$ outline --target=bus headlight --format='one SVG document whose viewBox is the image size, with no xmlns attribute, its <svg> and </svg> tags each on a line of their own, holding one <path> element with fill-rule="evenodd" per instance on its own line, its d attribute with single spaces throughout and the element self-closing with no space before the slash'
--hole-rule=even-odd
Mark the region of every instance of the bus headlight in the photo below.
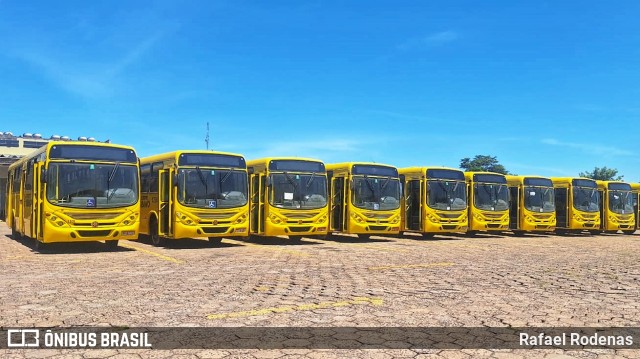
<svg viewBox="0 0 640 359">
<path fill-rule="evenodd" d="M 323 216 L 319 218 L 316 222 L 317 223 L 322 223 L 326 222 L 327 218 L 326 214 L 325 216 L 324 214 Z"/>
<path fill-rule="evenodd" d="M 248 215 L 244 214 L 242 215 L 235 220 L 235 224 L 240 224 L 245 222 L 247 218 L 247 216 Z"/>
<path fill-rule="evenodd" d="M 364 223 L 366 220 L 362 218 L 362 217 L 357 214 L 353 212 L 352 211 L 351 216 L 356 222 L 357 223 Z"/>
<path fill-rule="evenodd" d="M 400 216 L 394 216 L 390 221 L 391 224 L 395 224 L 399 222 L 400 220 Z"/>
<path fill-rule="evenodd" d="M 270 213 L 269 216 L 270 221 L 276 224 L 279 224 L 283 222 L 286 222 L 286 217 L 281 217 L 273 213 Z"/>
</svg>

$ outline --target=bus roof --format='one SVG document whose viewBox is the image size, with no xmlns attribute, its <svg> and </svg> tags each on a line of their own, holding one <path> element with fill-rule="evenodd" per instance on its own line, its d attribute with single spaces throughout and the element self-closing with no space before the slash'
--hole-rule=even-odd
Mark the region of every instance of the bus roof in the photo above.
<svg viewBox="0 0 640 359">
<path fill-rule="evenodd" d="M 327 169 L 328 170 L 329 170 L 340 167 L 345 167 L 345 166 L 349 168 L 350 171 L 354 165 L 369 166 L 377 166 L 393 168 L 394 168 L 398 169 L 394 166 L 389 165 L 385 164 L 369 162 L 341 162 L 343 163 L 339 163 L 325 164 Z"/>
<path fill-rule="evenodd" d="M 434 166 L 414 166 L 412 167 L 398 168 L 400 174 L 421 173 L 426 173 L 427 170 L 448 170 L 452 171 L 463 172 L 462 170 L 453 168 Z"/>
<path fill-rule="evenodd" d="M 552 177 L 550 178 L 554 184 L 559 183 L 566 183 L 571 184 L 573 180 L 579 179 L 580 180 L 587 180 L 596 182 L 592 179 L 591 179 L 583 177 Z"/>
<path fill-rule="evenodd" d="M 197 150 L 177 150 L 174 151 L 158 154 L 153 155 L 141 158 L 141 163 L 146 163 L 159 161 L 167 159 L 177 159 L 182 154 L 215 154 L 232 156 L 245 157 L 239 154 L 219 151 Z"/>
<path fill-rule="evenodd" d="M 526 178 L 527 179 L 534 179 L 547 180 L 551 181 L 551 178 L 547 177 L 540 176 L 534 175 L 506 175 L 507 182 L 511 184 L 524 184 Z"/>
<path fill-rule="evenodd" d="M 631 185 L 628 183 L 621 181 L 606 181 L 598 180 L 596 181 L 598 188 L 603 189 L 609 189 L 611 184 L 615 186 L 613 187 L 619 187 L 614 189 L 620 190 L 631 189 Z"/>
<path fill-rule="evenodd" d="M 45 152 L 48 153 L 53 146 L 63 145 L 68 146 L 87 146 L 100 147 L 119 148 L 123 149 L 132 150 L 135 154 L 135 150 L 132 146 L 109 143 L 101 142 L 79 141 L 65 141 L 56 140 L 48 142 L 41 147 L 26 155 L 13 163 L 8 168 L 11 169 L 21 165 L 26 162 L 40 155 Z"/>
<path fill-rule="evenodd" d="M 304 161 L 319 162 L 324 164 L 324 162 L 320 160 L 316 159 L 307 158 L 301 157 L 267 157 L 263 158 L 255 159 L 247 161 L 247 165 L 249 166 L 258 165 L 262 164 L 268 167 L 268 165 L 271 161 L 275 160 L 279 160 L 296 161 L 294 160 Z"/>
</svg>

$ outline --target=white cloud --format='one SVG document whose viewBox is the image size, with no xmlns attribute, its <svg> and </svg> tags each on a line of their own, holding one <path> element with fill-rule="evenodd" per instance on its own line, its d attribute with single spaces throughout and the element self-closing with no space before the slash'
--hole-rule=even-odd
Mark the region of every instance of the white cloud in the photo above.
<svg viewBox="0 0 640 359">
<path fill-rule="evenodd" d="M 436 46 L 455 41 L 460 38 L 457 32 L 449 30 L 430 34 L 420 38 L 416 38 L 410 39 L 403 43 L 398 45 L 398 49 L 402 50 L 406 50 L 417 49 Z"/>
<path fill-rule="evenodd" d="M 90 98 L 109 97 L 115 90 L 115 81 L 127 68 L 141 59 L 154 45 L 161 38 L 162 33 L 158 32 L 135 45 L 117 60 L 111 63 L 100 63 L 93 61 L 81 61 L 54 54 L 44 54 L 40 49 L 13 50 L 13 56 L 24 61 L 42 72 L 45 77 L 52 81 L 59 87 L 68 92 L 84 97 Z"/>
<path fill-rule="evenodd" d="M 636 154 L 631 151 L 612 146 L 601 145 L 593 143 L 580 143 L 568 142 L 560 141 L 552 138 L 548 138 L 541 141 L 544 144 L 555 146 L 564 147 L 573 149 L 581 151 L 587 153 L 596 155 L 609 156 L 631 156 Z"/>
</svg>

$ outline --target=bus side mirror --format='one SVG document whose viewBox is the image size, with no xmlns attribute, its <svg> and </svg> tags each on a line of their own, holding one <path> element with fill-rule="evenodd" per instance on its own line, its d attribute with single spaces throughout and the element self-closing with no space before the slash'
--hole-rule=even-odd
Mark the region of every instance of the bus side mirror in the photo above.
<svg viewBox="0 0 640 359">
<path fill-rule="evenodd" d="M 47 170 L 43 167 L 41 168 L 40 179 L 42 183 L 46 183 L 47 181 Z"/>
</svg>

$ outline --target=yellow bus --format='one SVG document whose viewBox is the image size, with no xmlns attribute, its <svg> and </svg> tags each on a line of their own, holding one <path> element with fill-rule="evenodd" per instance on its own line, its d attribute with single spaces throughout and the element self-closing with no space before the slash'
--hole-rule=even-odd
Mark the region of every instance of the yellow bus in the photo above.
<svg viewBox="0 0 640 359">
<path fill-rule="evenodd" d="M 394 235 L 399 234 L 401 189 L 397 168 L 387 165 L 368 163 L 351 163 L 330 164 L 326 165 L 329 183 L 329 233 L 334 232 L 350 234 L 357 234 L 359 238 L 369 238 L 371 234 Z"/>
<path fill-rule="evenodd" d="M 327 233 L 328 228 L 327 185 L 326 169 L 324 163 L 318 160 L 299 158 L 281 157 L 279 158 L 267 158 L 252 160 L 247 162 L 250 178 L 250 233 L 252 237 L 285 235 L 294 240 L 299 240 L 304 236 L 324 237 Z"/>
<path fill-rule="evenodd" d="M 632 189 L 633 197 L 634 208 L 635 222 L 635 230 L 636 230 L 640 228 L 640 210 L 639 206 L 640 198 L 640 183 L 631 183 L 630 185 Z M 633 234 L 633 232 L 629 232 L 631 233 L 626 233 L 629 234 Z"/>
<path fill-rule="evenodd" d="M 489 172 L 465 172 L 465 176 L 468 186 L 468 196 L 470 205 L 468 207 L 469 224 L 468 233 L 472 235 L 479 231 L 504 231 L 509 230 L 509 199 L 506 176 L 502 174 Z"/>
<path fill-rule="evenodd" d="M 601 222 L 600 229 L 608 233 L 615 233 L 620 230 L 627 234 L 632 234 L 635 230 L 634 202 L 632 189 L 630 184 L 618 181 L 596 181 L 597 183 L 600 200 L 600 210 Z"/>
<path fill-rule="evenodd" d="M 600 200 L 598 194 L 596 181 L 586 178 L 562 177 L 552 177 L 551 179 L 554 185 L 556 212 L 556 232 L 560 233 L 569 232 L 579 232 L 584 230 L 588 230 L 592 233 L 598 233 L 601 221 L 599 207 Z"/>
<path fill-rule="evenodd" d="M 514 234 L 521 235 L 527 232 L 534 232 L 553 231 L 556 225 L 555 204 L 555 197 L 554 193 L 553 182 L 548 178 L 533 176 L 516 176 L 506 175 L 509 191 L 510 207 L 509 211 L 510 217 L 510 227 Z"/>
<path fill-rule="evenodd" d="M 207 237 L 211 244 L 217 244 L 225 237 L 248 237 L 248 179 L 246 162 L 243 156 L 237 154 L 209 151 L 190 151 L 182 150 L 141 158 L 141 216 L 140 233 L 150 237 L 153 245 L 160 246 L 166 244 L 167 239 Z"/>
<path fill-rule="evenodd" d="M 467 187 L 464 174 L 461 170 L 437 167 L 412 167 L 399 170 L 401 180 L 404 190 L 402 202 L 402 211 L 401 232 L 417 232 L 426 237 L 439 233 L 466 232 L 468 228 L 468 220 Z"/>
<path fill-rule="evenodd" d="M 134 149 L 127 146 L 94 142 L 81 142 L 51 141 L 41 148 L 12 164 L 8 170 L 7 222 L 12 231 L 12 237 L 16 239 L 23 237 L 35 239 L 36 250 L 43 249 L 47 243 L 58 242 L 104 241 L 109 248 L 115 248 L 120 240 L 134 240 L 138 237 L 140 205 L 139 200 L 139 163 Z"/>
</svg>

